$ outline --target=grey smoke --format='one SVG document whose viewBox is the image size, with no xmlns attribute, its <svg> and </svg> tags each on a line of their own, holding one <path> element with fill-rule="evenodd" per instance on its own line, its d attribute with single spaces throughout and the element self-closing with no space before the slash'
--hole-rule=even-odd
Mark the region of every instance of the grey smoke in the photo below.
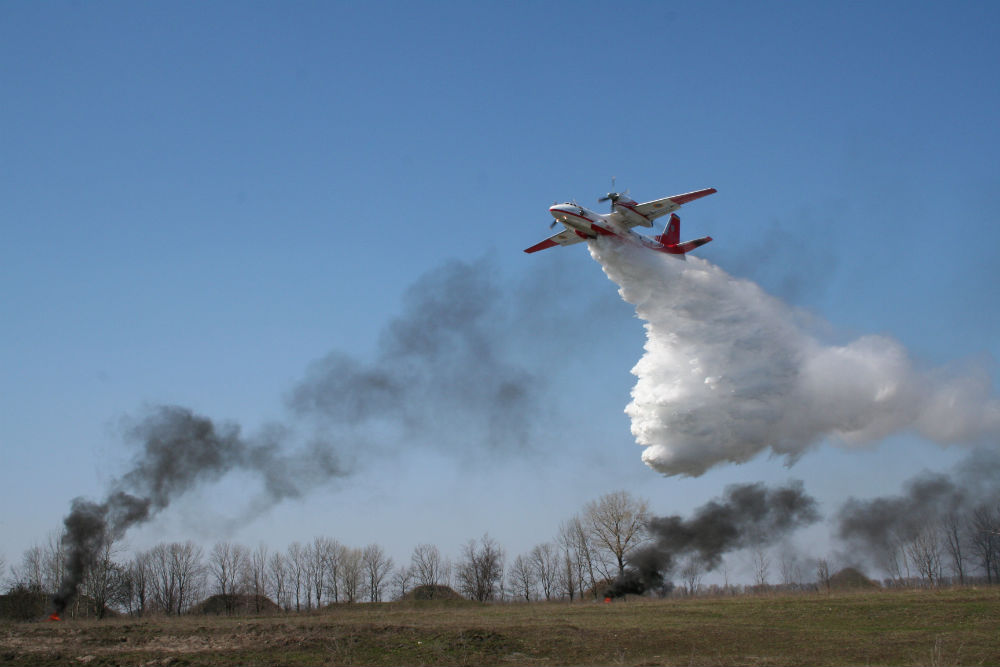
<svg viewBox="0 0 1000 667">
<path fill-rule="evenodd" d="M 706 571 L 715 570 L 725 554 L 746 548 L 767 546 L 783 538 L 795 530 L 818 521 L 820 517 L 815 499 L 805 492 L 801 482 L 793 481 L 784 486 L 769 488 L 762 483 L 728 485 L 720 499 L 713 500 L 698 508 L 686 519 L 678 515 L 652 518 L 647 527 L 652 539 L 651 543 L 639 549 L 630 557 L 628 571 L 613 584 L 610 594 L 617 595 L 660 589 L 679 557 L 696 556 Z"/>
<path fill-rule="evenodd" d="M 487 262 L 470 263 L 453 261 L 421 277 L 404 295 L 403 314 L 390 322 L 381 333 L 374 360 L 365 363 L 336 351 L 311 366 L 305 378 L 293 391 L 288 402 L 295 414 L 339 427 L 380 426 L 401 438 L 455 448 L 483 445 L 491 449 L 518 449 L 530 447 L 545 383 L 542 377 L 515 360 L 518 329 L 532 319 L 532 315 L 519 309 L 499 283 Z"/>
<path fill-rule="evenodd" d="M 147 521 L 169 506 L 172 501 L 199 484 L 218 480 L 231 471 L 242 470 L 258 475 L 272 504 L 288 497 L 297 496 L 312 485 L 348 473 L 334 451 L 316 444 L 299 451 L 283 451 L 283 442 L 272 428 L 256 438 L 243 437 L 238 426 L 231 424 L 220 425 L 183 407 L 162 406 L 155 409 L 127 430 L 127 438 L 137 445 L 131 469 L 113 482 L 107 498 L 100 503 L 78 498 L 73 501 L 70 514 L 64 520 L 64 537 L 67 548 L 66 574 L 54 601 L 57 612 L 61 612 L 75 595 L 81 581 L 107 543 L 121 538 L 131 526 Z"/>
<path fill-rule="evenodd" d="M 219 423 L 181 406 L 157 406 L 126 430 L 126 439 L 136 446 L 131 467 L 111 484 L 103 503 L 77 498 L 64 522 L 68 574 L 54 600 L 58 612 L 65 608 L 107 541 L 120 539 L 130 527 L 148 521 L 194 487 L 220 480 L 232 471 L 256 474 L 263 488 L 262 496 L 249 500 L 248 511 L 258 513 L 286 498 L 299 497 L 316 486 L 350 474 L 378 456 L 367 449 L 373 439 L 381 440 L 380 448 L 401 451 L 417 444 L 449 447 L 449 451 L 504 453 L 529 450 L 536 430 L 544 381 L 521 363 L 518 342 L 523 339 L 520 328 L 538 325 L 542 313 L 520 309 L 487 260 L 473 263 L 454 261 L 427 273 L 406 290 L 402 314 L 389 322 L 381 334 L 375 361 L 363 362 L 336 350 L 314 364 L 288 400 L 292 414 L 287 424 L 271 424 L 248 438 L 235 423 Z M 293 432 L 319 424 L 314 437 L 296 448 Z"/>
<path fill-rule="evenodd" d="M 925 529 L 941 526 L 943 522 L 956 519 L 962 523 L 967 522 L 973 511 L 981 506 L 994 507 L 1000 505 L 1000 454 L 983 447 L 974 451 L 948 473 L 925 471 L 906 482 L 901 493 L 867 500 L 851 498 L 846 501 L 836 515 L 837 535 L 847 546 L 846 558 L 855 562 L 865 562 L 876 565 L 884 565 L 886 556 L 893 554 L 899 545 L 915 538 Z"/>
</svg>

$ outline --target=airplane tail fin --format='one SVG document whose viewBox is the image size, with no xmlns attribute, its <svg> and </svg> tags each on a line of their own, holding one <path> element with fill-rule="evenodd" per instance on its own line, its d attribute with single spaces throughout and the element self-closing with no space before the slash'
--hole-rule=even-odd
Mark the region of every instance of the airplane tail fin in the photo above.
<svg viewBox="0 0 1000 667">
<path fill-rule="evenodd" d="M 680 232 L 680 219 L 676 214 L 672 214 L 662 234 L 654 237 L 655 240 L 664 246 L 664 252 L 671 254 L 678 254 L 682 255 L 713 240 L 710 236 L 684 242 L 679 242 Z"/>
<path fill-rule="evenodd" d="M 675 214 L 671 214 L 668 222 L 662 234 L 654 237 L 658 242 L 666 246 L 674 246 L 679 243 L 680 227 L 680 218 Z"/>
</svg>

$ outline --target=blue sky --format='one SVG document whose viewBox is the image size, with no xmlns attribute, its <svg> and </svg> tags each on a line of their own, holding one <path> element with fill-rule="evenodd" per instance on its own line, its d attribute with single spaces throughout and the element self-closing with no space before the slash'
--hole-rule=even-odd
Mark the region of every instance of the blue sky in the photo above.
<svg viewBox="0 0 1000 667">
<path fill-rule="evenodd" d="M 710 186 L 720 193 L 683 209 L 686 236 L 714 236 L 698 254 L 830 323 L 831 337 L 890 334 L 926 365 L 966 364 L 996 370 L 1000 310 L 994 290 L 1000 276 L 1000 205 L 997 4 L 904 2 L 654 3 L 84 3 L 0 4 L 0 289 L 0 553 L 11 562 L 59 526 L 73 496 L 99 497 L 130 460 L 121 424 L 152 405 L 177 404 L 251 432 L 288 415 L 287 397 L 312 364 L 334 350 L 364 362 L 377 353 L 381 331 L 405 309 L 416 280 L 455 259 L 482 263 L 512 304 L 533 303 L 548 316 L 516 334 L 524 364 L 548 374 L 544 447 L 483 460 L 402 445 L 394 457 L 247 521 L 240 519 L 246 481 L 237 475 L 188 495 L 128 540 L 135 549 L 166 539 L 263 541 L 275 548 L 323 534 L 357 546 L 376 540 L 402 560 L 418 542 L 436 542 L 447 554 L 487 530 L 515 555 L 546 539 L 588 500 L 622 487 L 650 499 L 656 514 L 683 513 L 735 482 L 800 480 L 831 511 L 848 493 L 869 496 L 892 491 L 920 469 L 948 467 L 964 454 L 901 434 L 860 453 L 822 445 L 791 467 L 766 457 L 690 479 L 663 478 L 642 465 L 623 413 L 644 339 L 641 324 L 583 247 L 557 249 L 529 256 L 520 251 L 548 235 L 549 204 L 572 199 L 594 207 L 613 177 L 640 201 Z"/>
</svg>

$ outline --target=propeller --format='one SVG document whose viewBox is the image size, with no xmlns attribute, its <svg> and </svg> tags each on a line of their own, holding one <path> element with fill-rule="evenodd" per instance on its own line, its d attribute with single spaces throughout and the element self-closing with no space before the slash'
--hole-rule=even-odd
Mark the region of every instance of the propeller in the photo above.
<svg viewBox="0 0 1000 667">
<path fill-rule="evenodd" d="M 623 196 L 628 193 L 620 193 L 615 191 L 615 177 L 612 177 L 612 191 L 607 193 L 604 197 L 599 198 L 598 202 L 612 201 L 612 212 L 614 209 L 614 204 Z"/>
</svg>

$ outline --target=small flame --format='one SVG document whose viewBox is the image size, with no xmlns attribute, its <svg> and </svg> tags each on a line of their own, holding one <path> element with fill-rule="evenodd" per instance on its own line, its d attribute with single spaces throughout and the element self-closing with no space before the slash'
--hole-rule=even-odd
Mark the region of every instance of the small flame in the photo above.
<svg viewBox="0 0 1000 667">
<path fill-rule="evenodd" d="M 48 618 L 49 621 L 61 621 L 61 619 L 58 613 L 52 613 Z"/>
<path fill-rule="evenodd" d="M 604 603 L 610 603 L 612 602 L 612 598 L 609 596 L 608 596 L 604 598 Z"/>
</svg>

